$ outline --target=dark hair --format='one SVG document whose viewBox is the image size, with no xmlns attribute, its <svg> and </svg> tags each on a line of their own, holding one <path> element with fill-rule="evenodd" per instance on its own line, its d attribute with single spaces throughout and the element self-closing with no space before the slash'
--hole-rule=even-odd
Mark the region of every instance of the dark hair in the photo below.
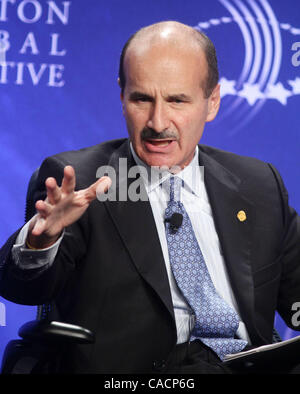
<svg viewBox="0 0 300 394">
<path fill-rule="evenodd" d="M 199 38 L 200 44 L 205 54 L 206 59 L 208 66 L 208 72 L 206 82 L 203 88 L 205 93 L 206 98 L 208 98 L 219 81 L 219 74 L 217 56 L 215 47 L 213 43 L 209 38 L 209 37 L 202 32 L 198 31 L 199 30 L 194 29 Z"/>
<path fill-rule="evenodd" d="M 201 46 L 205 54 L 206 59 L 208 66 L 208 73 L 205 85 L 203 88 L 204 89 L 205 97 L 208 98 L 211 94 L 213 90 L 218 83 L 219 79 L 218 63 L 217 59 L 216 50 L 214 45 L 210 39 L 202 32 L 198 30 L 194 29 L 196 39 Z M 123 48 L 120 56 L 119 69 L 119 81 L 122 94 L 124 91 L 126 81 L 124 69 L 124 59 L 128 48 L 131 42 L 135 37 L 142 29 L 140 29 L 132 35 L 130 37 L 125 44 Z"/>
<path fill-rule="evenodd" d="M 137 34 L 139 31 L 135 32 L 137 33 L 132 34 L 128 40 L 126 42 L 123 48 L 120 56 L 119 67 L 119 82 L 122 94 L 124 91 L 126 81 L 124 69 L 124 61 L 126 53 L 127 50 L 130 44 L 133 39 Z"/>
</svg>

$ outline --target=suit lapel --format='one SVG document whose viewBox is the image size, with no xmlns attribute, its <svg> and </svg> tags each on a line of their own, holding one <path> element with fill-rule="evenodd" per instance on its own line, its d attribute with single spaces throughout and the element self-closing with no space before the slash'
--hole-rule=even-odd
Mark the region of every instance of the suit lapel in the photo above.
<svg viewBox="0 0 300 394">
<path fill-rule="evenodd" d="M 117 197 L 117 201 L 109 201 L 105 202 L 106 207 L 123 241 L 124 245 L 127 249 L 137 270 L 155 291 L 162 300 L 173 318 L 174 318 L 174 313 L 171 295 L 167 273 L 155 222 L 152 211 L 142 179 L 140 179 L 140 194 L 144 197 L 144 201 L 132 201 L 124 198 L 124 191 L 126 191 L 138 180 L 127 177 L 128 172 L 135 164 L 130 151 L 129 144 L 125 143 L 121 148 L 112 155 L 109 165 L 115 169 L 116 175 L 116 190 L 111 191 L 118 196 L 118 192 L 121 190 L 123 202 Z M 119 158 L 126 158 L 119 167 Z M 128 168 L 123 168 L 125 164 Z"/>
<path fill-rule="evenodd" d="M 254 313 L 254 291 L 252 271 L 251 267 L 252 247 L 252 239 L 254 208 L 251 202 L 244 197 L 242 191 L 242 181 L 235 175 L 230 172 L 219 163 L 204 152 L 200 152 L 199 159 L 200 165 L 204 165 L 204 177 L 206 187 L 213 213 L 216 228 L 220 241 L 231 286 L 238 304 L 241 317 L 247 327 L 251 340 L 254 341 L 261 340 L 257 336 L 257 330 L 254 325 L 255 318 Z M 237 216 L 242 210 L 246 216 Z"/>
</svg>

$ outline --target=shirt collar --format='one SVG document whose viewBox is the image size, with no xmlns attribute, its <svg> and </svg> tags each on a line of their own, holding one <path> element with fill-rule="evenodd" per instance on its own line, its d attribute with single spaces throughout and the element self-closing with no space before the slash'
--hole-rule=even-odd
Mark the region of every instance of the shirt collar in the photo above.
<svg viewBox="0 0 300 394">
<path fill-rule="evenodd" d="M 191 162 L 184 169 L 179 172 L 176 176 L 180 177 L 184 182 L 184 188 L 190 192 L 200 197 L 202 189 L 204 185 L 203 167 L 199 167 L 199 149 L 196 145 L 194 156 Z M 134 159 L 137 165 L 142 167 L 144 170 L 140 171 L 141 176 L 144 182 L 146 190 L 149 193 L 155 189 L 172 175 L 169 171 L 163 171 L 156 167 L 150 167 L 139 158 L 134 150 L 131 141 L 130 143 L 130 148 Z"/>
</svg>

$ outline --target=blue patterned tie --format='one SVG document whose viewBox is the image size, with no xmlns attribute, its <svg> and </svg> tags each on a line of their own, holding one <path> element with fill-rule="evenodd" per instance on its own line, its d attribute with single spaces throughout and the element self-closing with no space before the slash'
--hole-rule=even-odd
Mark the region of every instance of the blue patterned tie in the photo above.
<svg viewBox="0 0 300 394">
<path fill-rule="evenodd" d="M 170 185 L 170 198 L 165 213 L 165 219 L 169 219 L 176 212 L 182 214 L 183 218 L 182 224 L 176 231 L 170 222 L 166 221 L 166 232 L 170 262 L 175 279 L 179 288 L 195 314 L 195 325 L 191 334 L 191 340 L 199 339 L 213 350 L 219 357 L 222 360 L 226 354 L 236 353 L 242 350 L 246 346 L 247 341 L 233 338 L 238 328 L 239 322 L 238 315 L 233 309 L 217 292 L 214 286 L 207 268 L 203 255 L 199 246 L 188 215 L 183 205 L 179 200 L 182 183 L 181 179 L 175 176 L 171 176 L 170 180 L 165 181 Z"/>
</svg>

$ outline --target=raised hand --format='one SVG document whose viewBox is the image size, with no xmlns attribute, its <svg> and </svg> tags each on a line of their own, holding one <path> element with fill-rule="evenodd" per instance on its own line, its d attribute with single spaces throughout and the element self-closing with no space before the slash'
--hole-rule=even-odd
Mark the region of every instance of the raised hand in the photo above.
<svg viewBox="0 0 300 394">
<path fill-rule="evenodd" d="M 86 210 L 91 202 L 95 199 L 97 194 L 106 192 L 111 185 L 111 178 L 104 176 L 86 189 L 75 191 L 76 178 L 74 169 L 70 166 L 66 166 L 64 170 L 64 175 L 61 187 L 58 186 L 54 178 L 47 178 L 45 184 L 47 192 L 47 197 L 44 201 L 40 200 L 35 203 L 37 214 L 32 221 L 29 230 L 27 241 L 27 246 L 37 249 L 42 249 L 50 246 L 55 243 L 60 236 L 64 228 L 70 225 L 79 219 Z"/>
</svg>

